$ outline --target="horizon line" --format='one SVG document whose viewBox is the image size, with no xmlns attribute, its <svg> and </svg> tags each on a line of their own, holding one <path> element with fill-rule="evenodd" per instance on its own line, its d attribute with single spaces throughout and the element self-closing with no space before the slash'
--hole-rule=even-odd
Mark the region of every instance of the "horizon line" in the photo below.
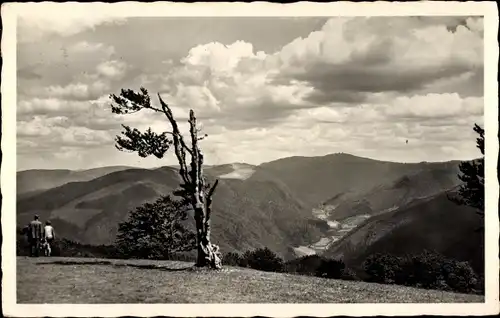
<svg viewBox="0 0 500 318">
<path fill-rule="evenodd" d="M 242 164 L 249 165 L 255 167 L 265 164 L 282 160 L 286 159 L 297 158 L 321 158 L 331 156 L 340 155 L 344 155 L 374 161 L 401 164 L 442 163 L 459 162 L 476 160 L 480 157 L 468 159 L 453 159 L 438 161 L 425 161 L 405 162 L 389 160 L 384 160 L 373 158 L 341 152 L 337 152 L 324 155 L 316 156 L 295 155 L 284 157 L 279 158 L 269 161 L 262 162 L 258 164 L 253 164 L 242 162 L 231 162 L 215 164 L 205 164 L 204 167 L 214 167 L 226 165 L 238 164 Z M 86 171 L 90 170 L 114 167 L 125 167 L 133 169 L 144 169 L 148 170 L 157 169 L 165 167 L 177 168 L 179 164 L 175 165 L 161 165 L 147 168 L 138 166 L 123 165 L 119 165 L 96 166 L 96 167 L 80 169 L 56 168 L 33 168 L 20 170 L 16 170 L 16 173 L 30 171 L 55 171 L 59 170 L 78 171 Z"/>
</svg>

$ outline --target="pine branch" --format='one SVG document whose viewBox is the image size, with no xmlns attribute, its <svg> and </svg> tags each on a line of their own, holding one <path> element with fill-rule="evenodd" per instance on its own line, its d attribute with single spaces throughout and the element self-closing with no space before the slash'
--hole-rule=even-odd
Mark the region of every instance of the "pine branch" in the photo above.
<svg viewBox="0 0 500 318">
<path fill-rule="evenodd" d="M 476 140 L 478 150 L 479 148 L 481 152 L 484 156 L 484 133 L 485 133 L 484 129 L 479 126 L 480 125 L 475 124 L 474 129 L 475 132 L 479 134 L 479 136 Z"/>
<path fill-rule="evenodd" d="M 166 132 L 159 134 L 153 133 L 150 127 L 146 132 L 143 133 L 136 129 L 131 129 L 129 126 L 123 125 L 121 126 L 126 130 L 122 132 L 123 137 L 117 136 L 115 140 L 116 142 L 116 148 L 121 151 L 138 152 L 139 156 L 146 157 L 153 155 L 158 158 L 162 158 L 171 146 L 172 142 L 167 136 Z"/>
<path fill-rule="evenodd" d="M 147 90 L 141 86 L 139 94 L 131 89 L 122 89 L 119 95 L 111 94 L 110 98 L 116 105 L 111 104 L 112 113 L 117 114 L 131 114 L 136 113 L 144 109 L 149 109 L 157 112 L 161 112 L 161 110 L 152 106 L 151 103 L 150 97 Z"/>
</svg>

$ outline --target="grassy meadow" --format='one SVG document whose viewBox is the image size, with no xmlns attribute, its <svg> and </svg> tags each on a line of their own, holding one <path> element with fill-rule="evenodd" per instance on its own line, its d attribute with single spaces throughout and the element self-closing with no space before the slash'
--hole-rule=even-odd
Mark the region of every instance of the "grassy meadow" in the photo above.
<svg viewBox="0 0 500 318">
<path fill-rule="evenodd" d="M 56 257 L 48 258 L 17 257 L 17 302 L 25 304 L 32 303 L 76 304 L 97 303 L 276 303 L 432 303 L 466 302 L 471 303 L 485 302 L 483 296 L 420 289 L 401 286 L 339 280 L 259 271 L 251 269 L 225 266 L 222 272 L 213 272 L 209 270 L 193 269 L 192 263 L 171 261 L 127 260 L 63 258 Z"/>
</svg>

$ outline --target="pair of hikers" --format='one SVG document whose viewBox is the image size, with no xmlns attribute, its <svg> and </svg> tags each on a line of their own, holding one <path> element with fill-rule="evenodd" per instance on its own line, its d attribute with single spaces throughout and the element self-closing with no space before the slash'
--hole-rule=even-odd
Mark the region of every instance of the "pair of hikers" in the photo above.
<svg viewBox="0 0 500 318">
<path fill-rule="evenodd" d="M 46 225 L 44 227 L 41 221 L 39 221 L 39 216 L 35 214 L 33 222 L 32 220 L 27 228 L 27 234 L 30 247 L 30 256 L 38 257 L 41 249 L 43 249 L 45 256 L 50 256 L 51 252 L 51 244 L 55 238 L 55 232 L 52 226 L 50 221 L 46 221 Z"/>
</svg>

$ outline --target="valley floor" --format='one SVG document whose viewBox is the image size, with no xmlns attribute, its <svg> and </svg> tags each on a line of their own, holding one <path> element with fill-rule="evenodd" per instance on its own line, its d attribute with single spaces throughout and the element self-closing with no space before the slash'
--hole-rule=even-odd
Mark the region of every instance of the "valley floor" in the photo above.
<svg viewBox="0 0 500 318">
<path fill-rule="evenodd" d="M 234 267 L 225 267 L 222 272 L 216 273 L 205 270 L 192 270 L 192 264 L 183 262 L 135 260 L 107 260 L 68 258 L 39 258 L 17 257 L 17 303 L 70 303 L 74 304 L 91 303 L 375 303 L 379 302 L 392 303 L 473 302 L 484 302 L 484 297 L 479 296 L 427 290 L 398 286 L 336 280 L 285 274 L 272 273 Z"/>
</svg>

